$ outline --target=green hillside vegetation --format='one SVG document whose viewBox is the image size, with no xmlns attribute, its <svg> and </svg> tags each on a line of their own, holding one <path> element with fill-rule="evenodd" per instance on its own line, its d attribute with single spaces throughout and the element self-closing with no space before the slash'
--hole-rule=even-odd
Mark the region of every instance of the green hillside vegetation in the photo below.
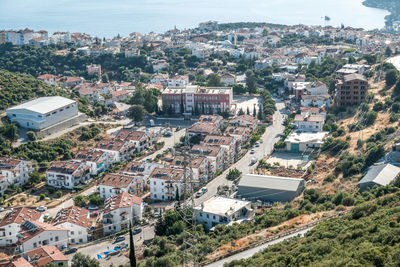
<svg viewBox="0 0 400 267">
<path fill-rule="evenodd" d="M 67 95 L 65 90 L 52 85 L 49 85 L 43 82 L 38 80 L 32 76 L 28 74 L 13 73 L 4 70 L 0 70 L 0 110 L 4 110 L 21 102 L 34 98 L 38 97 L 59 95 L 63 96 Z"/>
<path fill-rule="evenodd" d="M 320 223 L 303 238 L 296 238 L 276 244 L 246 260 L 234 261 L 224 266 L 232 267 L 241 266 L 251 267 L 256 266 L 400 266 L 400 260 L 400 211 L 400 193 L 399 188 L 392 186 L 379 188 L 362 194 L 362 198 L 357 199 L 358 203 L 347 215 Z M 376 197 L 379 199 L 367 201 Z"/>
<path fill-rule="evenodd" d="M 64 45 L 50 45 L 38 48 L 32 45 L 14 46 L 9 43 L 0 45 L 0 69 L 16 72 L 21 72 L 28 73 L 35 76 L 45 73 L 68 76 L 81 76 L 86 78 L 90 78 L 86 72 L 86 65 L 91 64 L 100 64 L 104 72 L 108 72 L 108 78 L 120 80 L 128 80 L 128 76 L 124 74 L 124 70 L 138 68 L 145 69 L 151 72 L 152 70 L 145 56 L 138 56 L 129 58 L 125 58 L 124 52 L 115 55 L 107 54 L 101 55 L 97 57 L 78 54 L 75 48 Z M 61 48 L 71 52 L 64 55 L 56 54 Z"/>
</svg>

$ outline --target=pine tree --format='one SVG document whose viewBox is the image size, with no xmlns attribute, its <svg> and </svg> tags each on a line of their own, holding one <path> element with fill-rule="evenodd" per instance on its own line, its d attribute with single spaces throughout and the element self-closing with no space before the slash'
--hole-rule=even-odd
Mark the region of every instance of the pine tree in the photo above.
<svg viewBox="0 0 400 267">
<path fill-rule="evenodd" d="M 257 118 L 255 117 L 257 117 L 257 113 L 255 105 L 254 104 L 253 111 L 253 117 Z"/>
<path fill-rule="evenodd" d="M 130 254 L 129 252 L 130 266 L 132 267 L 136 267 L 136 260 L 135 253 L 134 242 L 133 238 L 132 227 L 131 222 L 129 228 L 130 245 Z"/>
<path fill-rule="evenodd" d="M 244 112 L 242 108 L 241 107 L 238 113 L 239 117 L 241 115 L 244 115 Z"/>
<path fill-rule="evenodd" d="M 180 207 L 180 197 L 178 188 L 176 188 L 176 195 L 175 193 L 176 200 L 178 204 L 178 207 Z"/>
<path fill-rule="evenodd" d="M 250 115 L 250 111 L 248 106 L 247 108 L 247 112 L 246 110 L 247 115 Z"/>
</svg>

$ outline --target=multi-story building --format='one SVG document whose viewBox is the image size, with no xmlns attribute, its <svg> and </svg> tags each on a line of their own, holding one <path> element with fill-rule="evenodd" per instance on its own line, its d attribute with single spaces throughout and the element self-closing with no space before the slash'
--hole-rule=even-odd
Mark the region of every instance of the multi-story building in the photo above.
<svg viewBox="0 0 400 267">
<path fill-rule="evenodd" d="M 89 64 L 91 65 L 87 65 L 86 68 L 88 75 L 95 75 L 99 77 L 101 77 L 101 65 L 97 64 Z"/>
<path fill-rule="evenodd" d="M 89 150 L 79 150 L 75 156 L 74 160 L 84 162 L 90 166 L 90 174 L 93 175 L 97 175 L 107 170 L 111 165 L 112 156 L 108 153 L 104 151 L 91 149 Z"/>
<path fill-rule="evenodd" d="M 70 160 L 72 161 L 55 161 L 51 163 L 49 168 L 47 169 L 46 174 L 47 184 L 54 187 L 59 188 L 63 188 L 72 189 L 76 186 L 90 179 L 90 171 L 91 167 L 85 162 L 76 161 Z"/>
<path fill-rule="evenodd" d="M 233 101 L 233 92 L 231 87 L 211 87 L 189 86 L 185 87 L 167 87 L 162 93 L 162 103 L 164 111 L 171 111 L 172 113 L 201 114 L 212 114 L 226 111 L 230 112 Z"/>
<path fill-rule="evenodd" d="M 51 223 L 52 225 L 64 228 L 68 230 L 68 244 L 80 244 L 89 242 L 89 237 L 91 233 L 92 222 L 90 220 L 90 215 L 87 209 L 75 206 L 72 206 L 67 208 L 62 209 L 58 212 L 54 218 Z"/>
<path fill-rule="evenodd" d="M 363 75 L 359 74 L 351 74 L 343 77 L 343 79 L 339 80 L 337 84 L 336 91 L 336 102 L 337 106 L 346 106 L 357 105 L 361 103 L 365 98 L 367 94 L 368 85 L 368 81 Z"/>
<path fill-rule="evenodd" d="M 127 140 L 127 141 L 115 138 L 110 138 L 106 139 L 103 139 L 99 142 L 96 144 L 95 149 L 109 153 L 111 156 L 111 163 L 114 163 L 118 161 L 127 161 L 131 155 L 135 152 L 135 143 L 131 141 Z"/>
<path fill-rule="evenodd" d="M 222 82 L 225 86 L 234 85 L 236 82 L 236 76 L 232 74 L 228 73 L 225 73 L 221 75 L 221 84 Z"/>
<path fill-rule="evenodd" d="M 297 128 L 298 129 L 302 131 L 318 132 L 322 131 L 325 119 L 323 116 L 319 115 L 307 115 L 297 114 L 294 119 L 294 122 Z"/>
<path fill-rule="evenodd" d="M 207 135 L 201 143 L 201 145 L 210 146 L 219 146 L 223 149 L 224 153 L 224 168 L 230 167 L 228 166 L 232 164 L 233 164 L 237 158 L 237 155 L 239 151 L 239 146 L 238 148 L 236 140 L 234 137 L 230 136 L 212 135 Z"/>
<path fill-rule="evenodd" d="M 225 155 L 224 151 L 221 146 L 215 145 L 216 146 L 200 145 L 194 145 L 191 150 L 191 153 L 195 155 L 200 155 L 204 156 L 208 159 L 210 164 L 209 173 L 212 177 L 218 170 L 223 170 L 225 166 L 226 166 L 224 157 Z"/>
<path fill-rule="evenodd" d="M 132 142 L 135 146 L 135 151 L 140 152 L 144 150 L 149 148 L 153 143 L 154 139 L 154 135 L 153 132 L 137 131 L 132 130 L 128 129 L 121 129 L 116 137 L 116 139 L 124 140 L 127 141 Z"/>
<path fill-rule="evenodd" d="M 139 174 L 115 173 L 109 173 L 103 177 L 99 184 L 99 188 L 100 196 L 103 199 L 119 194 L 122 192 L 131 193 L 138 195 L 143 193 L 144 186 L 144 182 L 143 175 Z"/>
<path fill-rule="evenodd" d="M 240 151 L 240 147 L 246 144 L 250 138 L 251 136 L 252 131 L 251 128 L 244 126 L 228 126 L 225 130 L 224 134 L 228 136 L 231 136 L 235 138 L 238 144 L 237 145 Z"/>
<path fill-rule="evenodd" d="M 27 183 L 29 178 L 29 174 L 34 171 L 34 168 L 32 162 L 13 158 L 4 157 L 0 157 L 0 194 L 4 194 L 4 192 L 9 186 L 16 185 L 20 187 Z"/>
<path fill-rule="evenodd" d="M 258 119 L 250 115 L 248 115 L 244 114 L 246 115 L 241 115 L 236 117 L 229 121 L 229 124 L 233 126 L 241 126 L 250 128 L 251 130 L 255 130 L 257 127 L 258 123 Z"/>
<path fill-rule="evenodd" d="M 129 228 L 130 222 L 133 226 L 133 224 L 142 220 L 143 209 L 144 211 L 142 199 L 143 198 L 123 192 L 119 194 L 108 198 L 105 201 L 103 213 L 103 229 L 105 234 L 114 233 Z"/>
<path fill-rule="evenodd" d="M 32 209 L 30 209 L 23 207 L 25 208 L 16 208 L 6 215 L 0 222 L 0 246 L 4 247 L 5 246 L 9 246 L 15 244 L 18 240 L 18 234 L 21 230 L 21 225 L 24 221 L 28 220 L 33 221 L 42 221 L 43 217 L 43 214 Z"/>
<path fill-rule="evenodd" d="M 176 191 L 181 197 L 182 195 L 184 175 L 184 170 L 180 168 L 155 168 L 151 175 L 149 176 L 150 188 L 150 195 L 151 199 L 164 200 L 175 200 L 176 196 Z"/>
<path fill-rule="evenodd" d="M 171 77 L 168 81 L 168 86 L 175 87 L 184 87 L 189 85 L 189 79 L 188 75 L 176 75 L 178 76 Z"/>
</svg>

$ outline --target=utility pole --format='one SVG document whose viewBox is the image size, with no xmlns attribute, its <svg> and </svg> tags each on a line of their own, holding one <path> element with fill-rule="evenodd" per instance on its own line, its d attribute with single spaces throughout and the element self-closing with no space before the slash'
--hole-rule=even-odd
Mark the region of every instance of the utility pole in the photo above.
<svg viewBox="0 0 400 267">
<path fill-rule="evenodd" d="M 197 246 L 196 246 L 198 238 L 196 232 L 197 228 L 196 222 L 194 192 L 194 188 L 195 182 L 193 181 L 192 162 L 193 158 L 190 152 L 190 148 L 188 136 L 186 130 L 184 145 L 182 149 L 176 152 L 176 155 L 184 156 L 184 168 L 183 195 L 185 199 L 188 195 L 190 197 L 182 202 L 182 206 L 178 212 L 181 216 L 183 220 L 188 226 L 185 231 L 183 242 L 183 266 L 192 266 L 196 267 L 199 266 L 197 252 Z"/>
</svg>

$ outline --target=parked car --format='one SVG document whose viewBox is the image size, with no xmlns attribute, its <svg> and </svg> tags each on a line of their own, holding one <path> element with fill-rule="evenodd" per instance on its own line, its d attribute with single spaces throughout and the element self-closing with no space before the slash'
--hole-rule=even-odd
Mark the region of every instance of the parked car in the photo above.
<svg viewBox="0 0 400 267">
<path fill-rule="evenodd" d="M 253 157 L 250 162 L 251 165 L 255 164 L 257 162 L 257 158 L 255 157 Z"/>
<path fill-rule="evenodd" d="M 0 212 L 4 210 L 4 207 L 0 207 Z"/>
<path fill-rule="evenodd" d="M 97 210 L 100 208 L 97 206 L 93 205 L 89 205 L 88 209 L 91 210 Z"/>
<path fill-rule="evenodd" d="M 203 194 L 207 192 L 208 191 L 207 187 L 203 187 L 202 189 L 201 187 L 201 191 L 203 192 Z"/>
<path fill-rule="evenodd" d="M 123 236 L 120 236 L 116 237 L 116 238 L 113 242 L 113 244 L 120 242 L 125 240 L 125 237 Z"/>
<path fill-rule="evenodd" d="M 153 119 L 150 119 L 149 123 L 150 121 L 150 126 L 153 127 L 155 126 L 154 120 Z"/>
<path fill-rule="evenodd" d="M 259 141 L 258 143 L 257 141 L 255 144 L 256 147 L 259 147 L 260 145 Z"/>
<path fill-rule="evenodd" d="M 263 139 L 260 139 L 259 142 L 262 143 L 264 142 Z"/>
<path fill-rule="evenodd" d="M 250 151 L 250 154 L 254 154 L 255 152 L 254 148 L 253 150 L 252 148 Z"/>
<path fill-rule="evenodd" d="M 123 243 L 116 245 L 114 248 L 114 250 L 121 250 L 128 247 L 128 244 L 124 243 Z"/>
<path fill-rule="evenodd" d="M 176 131 L 178 131 L 182 129 L 181 126 L 177 126 L 176 129 Z"/>
<path fill-rule="evenodd" d="M 196 193 L 196 198 L 198 198 L 202 196 L 203 192 L 201 190 Z"/>
<path fill-rule="evenodd" d="M 173 134 L 169 131 L 168 131 L 164 133 L 164 137 L 171 137 L 172 135 Z"/>
<path fill-rule="evenodd" d="M 137 228 L 135 229 L 134 229 L 132 233 L 135 235 L 140 233 L 141 231 L 142 233 L 142 229 L 141 228 Z"/>
<path fill-rule="evenodd" d="M 47 207 L 45 206 L 40 206 L 38 207 L 34 210 L 41 212 L 43 212 L 47 210 Z"/>
<path fill-rule="evenodd" d="M 77 250 L 77 248 L 72 248 L 68 250 L 63 254 L 67 255 L 75 253 Z"/>
</svg>

